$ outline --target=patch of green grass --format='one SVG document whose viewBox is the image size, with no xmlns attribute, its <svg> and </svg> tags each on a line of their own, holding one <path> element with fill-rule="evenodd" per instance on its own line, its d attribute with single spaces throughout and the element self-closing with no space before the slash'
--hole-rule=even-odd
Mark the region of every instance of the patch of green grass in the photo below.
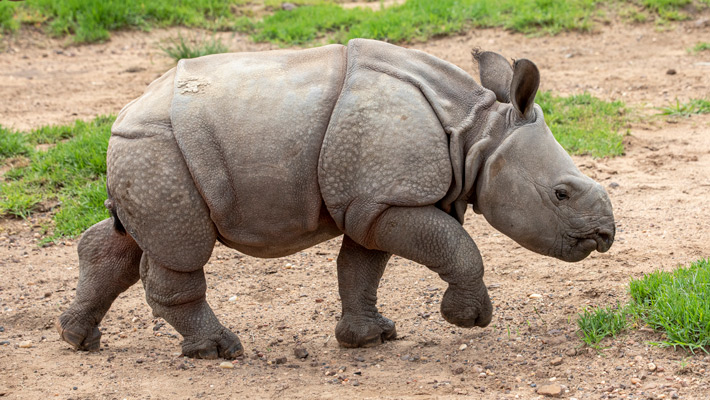
<svg viewBox="0 0 710 400">
<path fill-rule="evenodd" d="M 664 346 L 681 347 L 692 351 L 701 350 L 710 353 L 710 258 L 693 263 L 688 267 L 682 267 L 672 272 L 658 271 L 647 275 L 640 279 L 630 281 L 630 294 L 642 320 L 653 328 L 664 332 L 667 339 L 657 343 Z"/>
<path fill-rule="evenodd" d="M 182 59 L 194 58 L 212 54 L 225 53 L 229 51 L 228 47 L 216 37 L 212 37 L 211 39 L 197 38 L 191 40 L 179 35 L 178 37 L 170 40 L 165 44 L 160 47 L 162 51 L 177 62 Z"/>
<path fill-rule="evenodd" d="M 427 39 L 434 36 L 459 33 L 475 27 L 500 27 L 524 33 L 554 33 L 571 30 L 587 31 L 593 28 L 593 20 L 620 2 L 613 0 L 409 0 L 403 4 L 384 8 L 374 11 L 368 8 L 344 9 L 337 5 L 338 0 L 299 0 L 291 1 L 301 6 L 291 11 L 281 10 L 281 1 L 273 0 L 253 1 L 245 0 L 28 0 L 16 5 L 0 1 L 0 29 L 7 31 L 15 30 L 20 22 L 44 25 L 51 34 L 59 36 L 69 35 L 78 43 L 108 40 L 111 31 L 122 29 L 149 29 L 153 27 L 176 26 L 197 27 L 214 30 L 232 30 L 252 33 L 256 40 L 269 41 L 286 45 L 311 43 L 326 37 L 328 41 L 343 42 L 355 37 L 360 37 L 402 42 Z M 647 14 L 659 17 L 662 21 L 688 18 L 687 7 L 706 8 L 710 0 L 638 0 L 631 2 L 622 2 L 641 9 L 635 15 Z"/>
<path fill-rule="evenodd" d="M 16 3 L 12 2 L 4 1 L 0 1 L 0 33 L 5 32 L 12 32 L 18 29 L 19 24 L 16 18 L 14 19 Z"/>
<path fill-rule="evenodd" d="M 705 114 L 710 113 L 710 100 L 700 99 L 692 99 L 685 103 L 681 103 L 677 98 L 675 104 L 671 104 L 668 106 L 660 108 L 661 113 L 659 114 L 674 117 L 688 117 L 694 114 Z"/>
<path fill-rule="evenodd" d="M 10 157 L 21 155 L 27 155 L 31 153 L 32 149 L 25 135 L 19 132 L 16 132 L 0 126 L 0 160 Z"/>
<path fill-rule="evenodd" d="M 629 324 L 627 318 L 626 310 L 618 305 L 614 306 L 609 306 L 605 308 L 597 308 L 592 310 L 585 308 L 583 312 L 579 314 L 577 322 L 581 338 L 589 347 L 597 347 L 599 342 L 606 337 L 614 337 L 628 328 Z"/>
<path fill-rule="evenodd" d="M 287 45 L 308 43 L 330 33 L 334 36 L 331 41 L 344 43 L 353 38 L 359 37 L 399 42 L 428 39 L 435 36 L 459 33 L 474 27 L 488 27 L 501 26 L 514 31 L 529 33 L 534 32 L 557 33 L 563 30 L 591 30 L 591 17 L 595 13 L 596 0 L 571 0 L 563 1 L 541 0 L 410 0 L 403 4 L 376 11 L 359 8 L 347 9 L 331 4 L 318 4 L 308 7 L 300 7 L 292 11 L 279 10 L 256 25 L 256 32 L 253 36 L 256 41 L 268 41 Z"/>
<path fill-rule="evenodd" d="M 60 206 L 59 212 L 54 217 L 56 226 L 53 237 L 77 235 L 94 223 L 106 218 L 108 215 L 102 204 L 105 199 L 106 150 L 114 117 L 99 117 L 90 122 L 77 121 L 72 127 L 51 127 L 35 130 L 27 136 L 35 135 L 34 141 L 52 141 L 57 145 L 42 151 L 31 151 L 28 156 L 29 166 L 12 169 L 6 172 L 0 187 L 0 215 L 26 217 L 38 208 L 40 202 L 59 202 Z"/>
<path fill-rule="evenodd" d="M 620 101 L 608 102 L 598 99 L 587 93 L 565 97 L 557 97 L 548 92 L 538 93 L 536 100 L 543 110 L 547 124 L 558 141 L 567 151 L 573 154 L 588 154 L 594 157 L 616 156 L 623 154 L 622 136 L 619 132 L 627 122 L 625 105 Z"/>
<path fill-rule="evenodd" d="M 698 42 L 694 47 L 690 49 L 690 52 L 695 53 L 697 53 L 710 50 L 710 42 Z"/>
<path fill-rule="evenodd" d="M 656 330 L 664 333 L 666 339 L 653 344 L 664 346 L 685 348 L 693 352 L 700 350 L 710 354 L 710 259 L 702 259 L 686 267 L 680 267 L 672 272 L 656 271 L 629 283 L 630 303 L 622 307 L 617 306 L 590 310 L 586 309 L 578 315 L 578 325 L 582 340 L 587 344 L 594 347 L 605 337 L 614 336 L 630 326 L 629 318 L 637 319 Z"/>
</svg>

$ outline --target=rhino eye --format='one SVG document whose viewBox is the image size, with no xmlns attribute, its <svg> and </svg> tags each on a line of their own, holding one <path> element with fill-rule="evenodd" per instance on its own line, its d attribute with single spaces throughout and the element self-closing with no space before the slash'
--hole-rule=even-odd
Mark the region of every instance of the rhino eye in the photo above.
<svg viewBox="0 0 710 400">
<path fill-rule="evenodd" d="M 565 200 L 569 198 L 568 194 L 565 190 L 561 189 L 557 189 L 559 190 L 555 190 L 555 194 L 557 199 L 560 201 Z"/>
</svg>

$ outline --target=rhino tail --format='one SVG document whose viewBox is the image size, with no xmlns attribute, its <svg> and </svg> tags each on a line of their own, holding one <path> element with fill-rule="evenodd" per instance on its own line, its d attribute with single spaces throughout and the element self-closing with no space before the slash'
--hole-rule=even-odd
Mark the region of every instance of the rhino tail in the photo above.
<svg viewBox="0 0 710 400">
<path fill-rule="evenodd" d="M 105 200 L 104 205 L 109 211 L 111 215 L 113 221 L 114 229 L 122 235 L 126 235 L 126 230 L 117 213 L 116 207 L 114 202 L 109 191 L 107 189 L 107 200 Z"/>
</svg>

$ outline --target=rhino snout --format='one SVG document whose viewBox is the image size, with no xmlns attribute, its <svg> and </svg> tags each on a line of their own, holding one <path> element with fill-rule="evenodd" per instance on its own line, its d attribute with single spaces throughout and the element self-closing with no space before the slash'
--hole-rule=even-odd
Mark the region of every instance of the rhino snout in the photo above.
<svg viewBox="0 0 710 400">
<path fill-rule="evenodd" d="M 612 245 L 614 241 L 615 233 L 615 226 L 612 224 L 610 228 L 608 227 L 597 228 L 595 234 L 594 240 L 596 241 L 597 245 L 596 250 L 601 253 L 608 251 Z"/>
</svg>

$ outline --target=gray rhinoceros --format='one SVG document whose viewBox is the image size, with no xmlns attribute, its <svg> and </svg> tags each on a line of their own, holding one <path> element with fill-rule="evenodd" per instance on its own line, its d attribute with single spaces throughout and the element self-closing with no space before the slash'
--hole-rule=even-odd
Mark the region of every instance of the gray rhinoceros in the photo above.
<svg viewBox="0 0 710 400">
<path fill-rule="evenodd" d="M 539 82 L 539 70 L 530 60 L 520 59 L 512 66 L 499 54 L 477 51 L 482 87 L 460 68 L 425 53 L 371 40 L 351 40 L 347 46 L 333 45 L 305 50 L 216 55 L 181 61 L 121 111 L 113 127 L 108 150 L 107 206 L 114 216 L 87 229 L 79 245 L 80 273 L 75 302 L 58 318 L 57 327 L 63 339 L 78 349 L 98 350 L 101 333 L 97 326 L 117 296 L 141 278 L 152 313 L 165 319 L 184 337 L 183 353 L 189 357 L 233 359 L 244 352 L 239 339 L 219 322 L 205 299 L 206 284 L 203 269 L 217 241 L 246 254 L 259 257 L 282 257 L 344 234 L 336 266 L 343 314 L 336 327 L 336 339 L 345 347 L 369 346 L 396 337 L 395 324 L 377 311 L 376 288 L 392 253 L 427 266 L 449 284 L 440 306 L 445 320 L 462 327 L 487 326 L 493 309 L 483 279 L 482 259 L 474 242 L 461 225 L 468 204 L 486 217 L 490 224 L 528 249 L 567 261 L 580 261 L 593 251 L 608 251 L 616 229 L 606 190 L 580 172 L 552 135 L 534 101 Z"/>
</svg>

